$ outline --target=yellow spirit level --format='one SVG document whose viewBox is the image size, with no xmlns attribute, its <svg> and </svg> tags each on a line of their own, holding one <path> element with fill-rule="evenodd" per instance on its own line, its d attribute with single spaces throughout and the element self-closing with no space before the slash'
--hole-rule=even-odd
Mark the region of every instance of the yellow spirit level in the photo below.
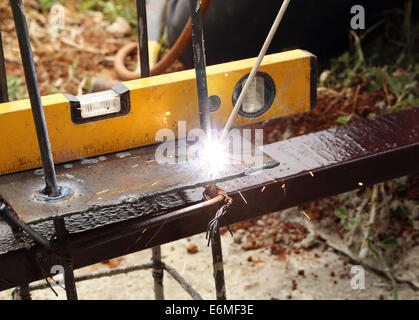
<svg viewBox="0 0 419 320">
<path fill-rule="evenodd" d="M 187 130 L 200 127 L 195 75 L 194 69 L 121 83 L 108 91 L 76 97 L 60 94 L 49 95 L 42 98 L 54 161 L 60 163 L 128 149 L 155 143 L 155 136 L 159 129 L 168 128 L 177 133 L 178 121 L 186 121 Z M 294 50 L 265 56 L 259 72 L 242 105 L 241 111 L 235 122 L 235 126 L 245 125 L 309 110 L 316 102 L 316 60 L 314 55 L 302 50 Z M 0 175 L 40 167 L 41 161 L 29 99 L 0 104 Z M 211 119 L 212 127 L 221 129 L 226 122 L 241 89 L 243 82 L 254 64 L 255 58 L 206 67 L 209 95 L 218 96 L 219 105 L 212 106 Z"/>
</svg>

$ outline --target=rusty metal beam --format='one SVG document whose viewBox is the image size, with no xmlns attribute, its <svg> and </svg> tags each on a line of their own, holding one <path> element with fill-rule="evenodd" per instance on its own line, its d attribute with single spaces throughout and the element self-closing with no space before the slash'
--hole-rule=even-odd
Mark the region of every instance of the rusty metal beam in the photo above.
<svg viewBox="0 0 419 320">
<path fill-rule="evenodd" d="M 229 214 L 221 221 L 224 225 L 249 219 L 313 200 L 359 188 L 359 181 L 365 186 L 419 171 L 419 108 L 414 108 L 370 120 L 362 121 L 264 146 L 264 151 L 275 157 L 280 154 L 280 166 L 261 170 L 248 175 L 233 176 L 216 184 L 233 198 L 233 203 L 229 209 Z M 142 202 L 136 206 L 130 206 L 125 203 L 80 213 L 66 218 L 66 225 L 70 233 L 70 245 L 75 269 L 101 261 L 148 248 L 206 231 L 208 221 L 212 216 L 213 208 L 205 207 L 187 216 L 143 230 L 139 229 L 156 214 L 167 212 L 201 202 L 203 187 L 199 184 L 182 190 L 167 191 L 163 194 L 151 194 L 147 196 L 148 204 Z M 50 266 L 59 263 L 55 257 L 45 252 L 25 235 L 16 233 L 4 220 L 0 220 L 0 290 L 28 283 L 43 278 L 42 270 L 49 270 Z M 118 229 L 118 238 L 86 248 L 73 246 L 88 239 L 101 238 Z M 40 232 L 44 237 L 49 238 L 54 230 L 51 221 L 34 224 L 33 228 Z M 36 264 L 36 257 L 41 251 L 44 257 L 42 269 Z M 241 195 L 247 200 L 245 204 Z M 285 183 L 286 192 L 282 188 Z"/>
</svg>

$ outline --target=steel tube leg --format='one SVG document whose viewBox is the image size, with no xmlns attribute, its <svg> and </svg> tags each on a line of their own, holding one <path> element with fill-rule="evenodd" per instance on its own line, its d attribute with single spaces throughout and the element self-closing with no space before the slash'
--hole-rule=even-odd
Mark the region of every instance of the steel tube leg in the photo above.
<svg viewBox="0 0 419 320">
<path fill-rule="evenodd" d="M 54 197 L 58 196 L 60 193 L 57 183 L 51 148 L 46 125 L 44 113 L 41 101 L 39 89 L 28 31 L 22 0 L 10 0 L 19 44 L 26 82 L 28 90 L 38 141 L 46 182 L 45 194 Z"/>
<path fill-rule="evenodd" d="M 217 228 L 216 232 L 213 237 L 211 241 L 212 254 L 213 262 L 213 273 L 215 281 L 216 295 L 216 300 L 226 300 L 226 293 L 224 273 L 223 257 L 222 253 L 221 238 L 219 228 Z"/>
<path fill-rule="evenodd" d="M 1 28 L 0 30 L 0 103 L 8 102 L 9 100 L 7 83 L 7 79 L 5 65 L 5 59 L 3 50 Z"/>
<path fill-rule="evenodd" d="M 12 294 L 12 299 L 15 300 L 32 300 L 30 292 L 29 285 L 27 284 L 25 285 L 23 285 L 14 290 Z"/>
<path fill-rule="evenodd" d="M 54 219 L 54 226 L 56 233 L 57 239 L 58 251 L 62 251 L 61 257 L 64 270 L 64 279 L 66 294 L 68 300 L 76 300 L 78 299 L 73 269 L 73 261 L 72 257 L 67 250 L 67 246 L 66 245 L 68 237 L 68 233 L 65 227 L 64 217 L 58 217 Z"/>
<path fill-rule="evenodd" d="M 164 300 L 164 292 L 163 281 L 164 271 L 161 259 L 161 246 L 157 246 L 152 248 L 152 264 L 153 266 L 152 273 L 154 280 L 154 287 L 155 299 L 158 300 Z"/>
</svg>

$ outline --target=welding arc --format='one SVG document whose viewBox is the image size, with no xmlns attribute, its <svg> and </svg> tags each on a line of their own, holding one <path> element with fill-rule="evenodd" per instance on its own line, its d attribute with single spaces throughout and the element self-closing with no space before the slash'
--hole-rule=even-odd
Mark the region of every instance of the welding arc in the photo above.
<svg viewBox="0 0 419 320">
<path fill-rule="evenodd" d="M 284 0 L 284 1 L 273 24 L 267 37 L 258 56 L 255 64 L 252 69 L 250 74 L 247 79 L 243 88 L 235 105 L 223 130 L 218 143 L 222 143 L 226 137 L 237 115 L 240 108 L 245 95 L 249 88 L 268 49 L 282 19 L 288 7 L 290 0 Z"/>
<path fill-rule="evenodd" d="M 173 46 L 168 52 L 150 71 L 150 76 L 158 75 L 164 72 L 176 60 L 181 56 L 188 45 L 192 40 L 191 17 L 189 19 L 178 38 Z M 135 71 L 128 70 L 124 63 L 125 58 L 134 50 L 138 49 L 138 43 L 130 43 L 121 48 L 116 54 L 114 62 L 114 68 L 117 75 L 120 80 L 134 80 L 141 77 L 141 72 L 140 63 L 138 62 Z M 204 15 L 211 0 L 202 0 L 201 7 L 201 14 Z"/>
</svg>

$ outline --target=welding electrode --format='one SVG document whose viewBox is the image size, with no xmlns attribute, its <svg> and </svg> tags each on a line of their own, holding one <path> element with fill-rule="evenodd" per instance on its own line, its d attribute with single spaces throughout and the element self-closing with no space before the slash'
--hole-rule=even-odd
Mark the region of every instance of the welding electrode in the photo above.
<svg viewBox="0 0 419 320">
<path fill-rule="evenodd" d="M 268 49 L 282 19 L 285 13 L 290 2 L 290 0 L 284 0 L 284 1 L 273 24 L 269 33 L 266 39 L 258 56 L 255 64 L 252 69 L 250 74 L 246 81 L 244 86 L 225 126 L 220 137 L 219 141 L 220 145 L 226 137 L 234 121 L 237 116 L 238 112 L 246 93 L 248 90 Z"/>
</svg>

